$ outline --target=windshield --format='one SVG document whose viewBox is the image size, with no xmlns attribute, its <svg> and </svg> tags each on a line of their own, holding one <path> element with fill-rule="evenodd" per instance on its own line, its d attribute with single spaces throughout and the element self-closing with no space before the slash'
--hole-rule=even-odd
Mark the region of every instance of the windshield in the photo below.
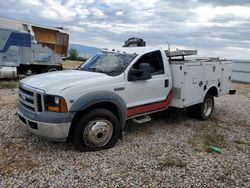
<svg viewBox="0 0 250 188">
<path fill-rule="evenodd" d="M 80 66 L 80 70 L 97 72 L 104 73 L 110 76 L 116 76 L 122 73 L 131 62 L 136 56 L 136 54 L 131 54 L 116 52 L 100 51 L 98 52 L 87 60 L 87 61 Z"/>
</svg>

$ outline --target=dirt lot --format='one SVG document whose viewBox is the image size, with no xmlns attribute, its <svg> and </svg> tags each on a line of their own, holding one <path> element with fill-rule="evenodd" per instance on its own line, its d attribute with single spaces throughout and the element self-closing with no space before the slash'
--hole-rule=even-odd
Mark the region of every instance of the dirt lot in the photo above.
<svg viewBox="0 0 250 188">
<path fill-rule="evenodd" d="M 215 100 L 215 110 L 211 120 L 203 122 L 189 118 L 182 112 L 163 112 L 154 115 L 151 122 L 139 125 L 128 123 L 128 130 L 123 139 L 114 148 L 104 151 L 80 153 L 69 143 L 56 143 L 37 136 L 30 133 L 18 123 L 15 113 L 17 101 L 17 89 L 0 89 L 0 187 L 100 187 L 138 187 L 143 185 L 147 187 L 249 187 L 250 183 L 250 111 L 250 85 L 233 83 L 233 87 L 238 90 L 237 95 L 232 96 L 228 95 Z M 209 145 L 221 147 L 222 153 L 216 153 L 210 152 Z"/>
<path fill-rule="evenodd" d="M 74 61 L 66 60 L 68 61 L 64 61 L 63 64 L 63 69 L 66 70 L 75 69 L 79 67 L 83 62 L 79 61 Z"/>
</svg>

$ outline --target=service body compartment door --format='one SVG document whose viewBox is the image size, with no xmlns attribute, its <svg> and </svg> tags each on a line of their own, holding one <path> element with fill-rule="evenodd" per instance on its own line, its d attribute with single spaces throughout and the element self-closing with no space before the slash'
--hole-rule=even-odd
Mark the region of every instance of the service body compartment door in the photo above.
<svg viewBox="0 0 250 188">
<path fill-rule="evenodd" d="M 230 89 L 231 80 L 232 72 L 232 61 L 224 61 L 226 62 L 222 62 L 222 76 L 221 87 L 221 91 L 220 95 L 228 94 Z"/>
<path fill-rule="evenodd" d="M 185 69 L 184 80 L 185 84 L 184 85 L 184 104 L 186 107 L 189 106 L 200 103 L 203 101 L 204 85 L 204 81 L 205 67 L 203 64 L 199 63 L 192 63 L 188 64 L 188 62 L 185 67 L 186 71 Z"/>
<path fill-rule="evenodd" d="M 218 62 L 205 62 L 206 68 L 205 74 L 205 78 L 206 84 L 211 85 L 209 84 L 215 83 L 217 85 L 220 81 L 221 83 L 221 69 L 222 67 L 220 63 Z"/>
<path fill-rule="evenodd" d="M 171 106 L 179 108 L 182 108 L 190 106 L 196 104 L 201 103 L 203 100 L 204 89 L 205 79 L 205 71 L 206 69 L 205 64 L 202 63 L 197 61 L 186 61 L 182 62 L 176 63 L 171 64 L 171 69 L 173 81 L 173 95 L 174 97 L 171 103 Z"/>
</svg>

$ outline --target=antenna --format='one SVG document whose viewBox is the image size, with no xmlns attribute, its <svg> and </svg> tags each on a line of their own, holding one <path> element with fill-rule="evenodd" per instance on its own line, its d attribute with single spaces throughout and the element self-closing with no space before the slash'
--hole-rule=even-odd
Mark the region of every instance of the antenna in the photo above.
<svg viewBox="0 0 250 188">
<path fill-rule="evenodd" d="M 166 42 L 168 46 L 168 50 L 170 53 L 170 43 L 168 42 Z"/>
</svg>

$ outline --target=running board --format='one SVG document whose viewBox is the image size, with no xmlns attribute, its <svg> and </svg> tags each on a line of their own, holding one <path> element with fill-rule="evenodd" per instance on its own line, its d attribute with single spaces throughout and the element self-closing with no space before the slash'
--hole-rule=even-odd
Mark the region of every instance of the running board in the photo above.
<svg viewBox="0 0 250 188">
<path fill-rule="evenodd" d="M 143 116 L 136 117 L 131 120 L 133 121 L 131 122 L 140 124 L 145 123 L 151 121 L 151 119 L 149 115 L 141 115 Z"/>
</svg>

